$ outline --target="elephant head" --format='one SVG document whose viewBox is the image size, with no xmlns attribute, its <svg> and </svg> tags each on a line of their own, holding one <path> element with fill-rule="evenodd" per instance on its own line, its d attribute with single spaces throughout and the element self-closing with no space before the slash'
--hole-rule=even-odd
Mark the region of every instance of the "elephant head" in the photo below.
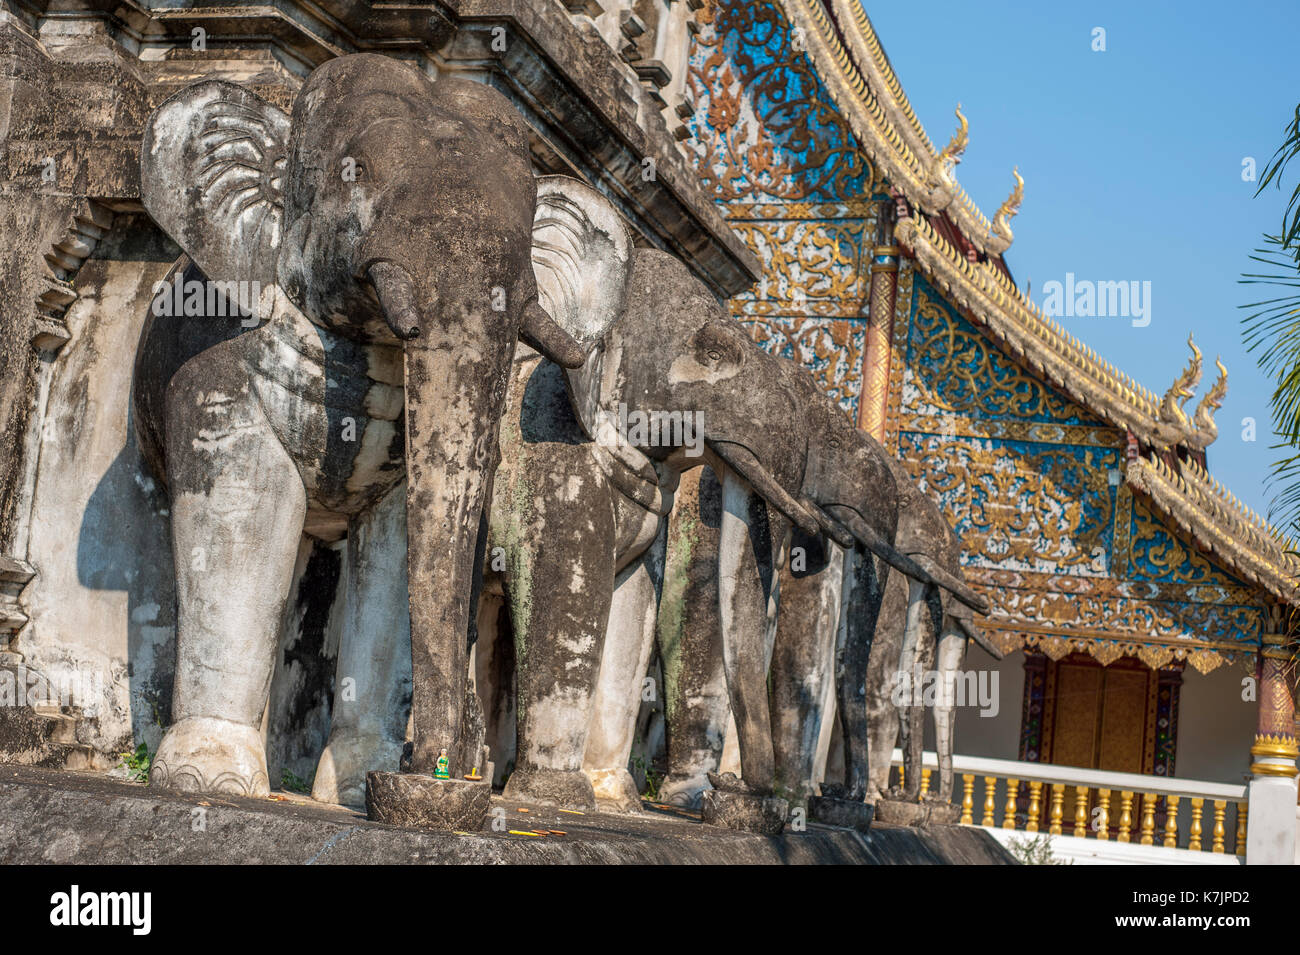
<svg viewBox="0 0 1300 955">
<path fill-rule="evenodd" d="M 203 82 L 175 94 L 154 112 L 142 144 L 142 194 L 145 208 L 211 281 L 258 283 L 257 317 L 266 323 L 289 322 L 319 330 L 320 340 L 401 345 L 407 479 L 409 598 L 412 637 L 414 750 L 409 768 L 428 773 L 446 748 L 454 776 L 471 768 L 459 765 L 469 609 L 482 506 L 498 462 L 497 435 L 515 343 L 521 338 L 560 365 L 576 368 L 617 310 L 599 302 L 583 310 L 571 336 L 539 303 L 531 258 L 537 190 L 531 169 L 527 126 L 503 95 L 486 86 L 457 79 L 434 79 L 384 55 L 360 54 L 331 60 L 311 73 L 288 115 L 243 88 L 224 82 Z M 323 451 L 290 446 L 314 440 L 289 420 L 279 436 L 302 472 L 302 458 Z"/>
</svg>

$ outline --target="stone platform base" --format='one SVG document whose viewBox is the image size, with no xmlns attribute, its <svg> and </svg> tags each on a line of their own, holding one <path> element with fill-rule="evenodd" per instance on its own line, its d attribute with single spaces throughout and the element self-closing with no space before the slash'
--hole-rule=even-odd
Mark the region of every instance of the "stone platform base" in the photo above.
<svg viewBox="0 0 1300 955">
<path fill-rule="evenodd" d="M 492 789 L 488 783 L 454 779 L 441 779 L 416 773 L 401 773 L 372 771 L 366 775 L 366 806 L 368 820 L 411 829 L 453 830 L 475 831 L 482 828 L 490 807 Z"/>
<path fill-rule="evenodd" d="M 465 832 L 408 830 L 372 822 L 354 810 L 312 802 L 304 796 L 277 792 L 266 798 L 171 793 L 90 774 L 0 764 L 0 864 L 504 864 L 1015 864 L 1015 859 L 984 831 L 974 827 L 898 828 L 875 821 L 870 835 L 810 823 L 807 830 L 775 837 L 702 825 L 697 813 L 646 804 L 638 814 L 575 813 L 491 796 L 492 808 L 482 830 Z"/>
<path fill-rule="evenodd" d="M 782 832 L 789 813 L 788 803 L 784 798 L 712 789 L 702 793 L 702 821 L 709 825 L 774 836 Z"/>
<path fill-rule="evenodd" d="M 901 826 L 917 827 L 938 826 L 956 826 L 960 819 L 960 808 L 954 805 L 928 801 L 920 803 L 893 799 L 879 799 L 875 805 L 875 819 L 880 822 Z"/>
<path fill-rule="evenodd" d="M 865 833 L 870 830 L 874 814 L 874 806 L 861 801 L 848 800 L 825 796 L 809 798 L 809 814 L 812 819 L 823 824 L 856 830 Z"/>
</svg>

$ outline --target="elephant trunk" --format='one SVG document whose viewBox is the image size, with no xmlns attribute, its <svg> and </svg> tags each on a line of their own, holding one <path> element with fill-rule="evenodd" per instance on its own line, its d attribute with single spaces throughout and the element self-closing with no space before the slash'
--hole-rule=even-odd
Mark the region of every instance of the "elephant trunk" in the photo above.
<svg viewBox="0 0 1300 955">
<path fill-rule="evenodd" d="M 416 337 L 420 330 L 417 297 L 414 281 L 406 270 L 388 260 L 377 260 L 368 266 L 365 273 L 376 292 L 385 321 L 398 339 L 405 341 Z"/>
<path fill-rule="evenodd" d="M 477 754 L 459 752 L 465 703 L 470 609 L 482 575 L 477 555 L 484 507 L 499 458 L 498 432 L 516 331 L 506 317 L 462 302 L 441 301 L 430 291 L 422 297 L 416 336 L 406 343 L 405 358 L 409 605 L 411 619 L 413 748 L 409 770 L 429 774 L 445 748 L 453 775 L 468 771 Z"/>
</svg>

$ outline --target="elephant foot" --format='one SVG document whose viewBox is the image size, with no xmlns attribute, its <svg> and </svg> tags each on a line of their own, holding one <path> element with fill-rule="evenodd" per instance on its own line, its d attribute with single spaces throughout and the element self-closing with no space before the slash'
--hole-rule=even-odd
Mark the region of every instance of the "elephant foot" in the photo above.
<svg viewBox="0 0 1300 955">
<path fill-rule="evenodd" d="M 792 810 L 798 808 L 807 812 L 811 798 L 815 798 L 815 793 L 807 784 L 799 784 L 792 786 L 785 786 L 778 784 L 773 789 L 773 795 L 785 799 Z"/>
<path fill-rule="evenodd" d="M 396 771 L 405 743 L 373 735 L 331 739 L 322 753 L 318 763 L 311 794 L 313 800 L 353 807 L 364 807 L 366 800 L 366 774 L 371 771 Z"/>
<path fill-rule="evenodd" d="M 631 773 L 625 768 L 618 769 L 584 770 L 593 787 L 595 798 L 602 809 L 608 809 L 620 812 L 635 812 L 641 810 L 641 798 Z"/>
<path fill-rule="evenodd" d="M 811 818 L 821 823 L 838 827 L 854 829 L 864 833 L 869 831 L 876 807 L 863 801 L 838 798 L 833 796 L 823 795 L 810 797 L 808 807 Z"/>
<path fill-rule="evenodd" d="M 507 799 L 546 803 L 574 809 L 596 809 L 596 796 L 591 782 L 581 770 L 556 770 L 531 767 L 517 767 L 507 781 L 503 794 Z"/>
<path fill-rule="evenodd" d="M 780 835 L 789 816 L 789 804 L 782 798 L 716 788 L 704 793 L 702 799 L 702 820 L 705 824 L 768 835 Z"/>
<path fill-rule="evenodd" d="M 224 793 L 248 796 L 266 796 L 270 793 L 264 744 L 259 730 L 247 725 L 210 717 L 191 717 L 180 721 L 167 730 L 152 761 L 149 779 L 149 786 L 199 793 Z"/>
<path fill-rule="evenodd" d="M 929 801 L 916 801 L 903 798 L 883 798 L 876 803 L 874 813 L 875 820 L 892 825 L 922 827 L 937 825 L 957 825 L 960 819 L 961 807 Z"/>
<path fill-rule="evenodd" d="M 437 778 L 421 774 L 375 771 L 367 774 L 366 801 L 367 817 L 373 821 L 413 829 L 465 831 L 472 832 L 482 830 L 490 809 L 491 787 L 487 782 Z"/>
<path fill-rule="evenodd" d="M 705 773 L 683 777 L 670 775 L 664 779 L 659 788 L 659 801 L 668 805 L 695 810 L 700 808 L 703 793 L 711 787 Z"/>
</svg>

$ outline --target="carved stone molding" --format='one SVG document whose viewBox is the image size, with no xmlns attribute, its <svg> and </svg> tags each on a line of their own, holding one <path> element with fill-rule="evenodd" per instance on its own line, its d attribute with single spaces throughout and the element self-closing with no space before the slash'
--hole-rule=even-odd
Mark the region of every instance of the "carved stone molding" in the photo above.
<svg viewBox="0 0 1300 955">
<path fill-rule="evenodd" d="M 45 269 L 40 277 L 40 289 L 36 301 L 36 311 L 33 323 L 32 344 L 40 350 L 57 351 L 70 338 L 65 319 L 67 310 L 77 297 L 74 287 L 74 277 L 113 223 L 113 212 L 97 202 L 89 201 L 82 212 L 75 215 L 67 232 L 44 256 Z"/>
<path fill-rule="evenodd" d="M 6 650 L 8 642 L 28 621 L 28 616 L 20 604 L 19 597 L 22 591 L 35 575 L 35 569 L 26 562 L 10 556 L 0 554 L 0 650 Z"/>
</svg>

